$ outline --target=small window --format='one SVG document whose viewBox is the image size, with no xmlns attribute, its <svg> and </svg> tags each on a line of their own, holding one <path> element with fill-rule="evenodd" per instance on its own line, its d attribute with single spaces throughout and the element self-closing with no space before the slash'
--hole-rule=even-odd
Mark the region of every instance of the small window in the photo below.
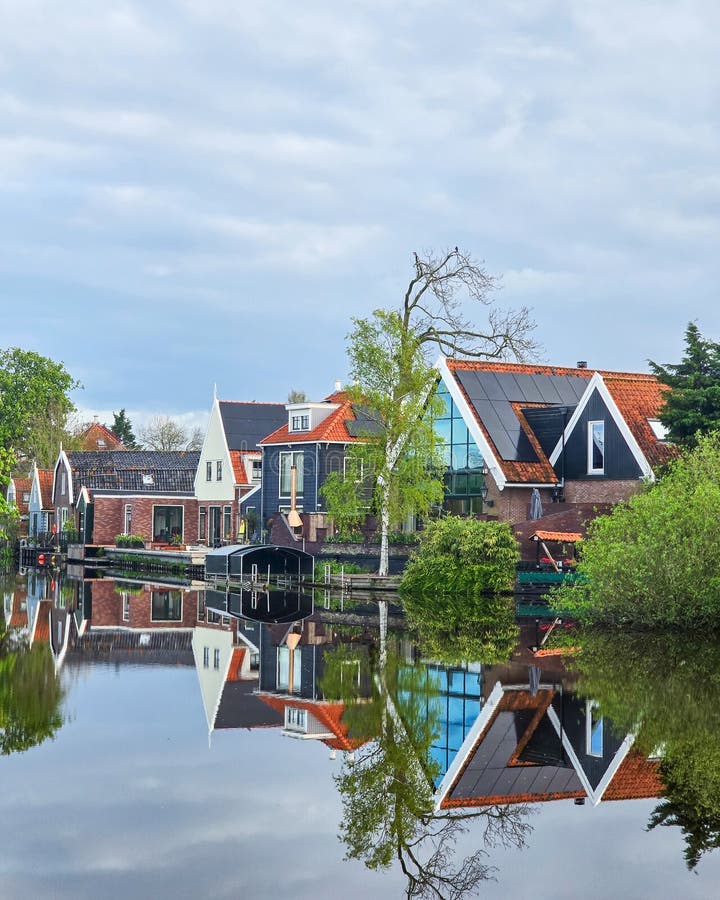
<svg viewBox="0 0 720 900">
<path fill-rule="evenodd" d="M 99 448 L 103 448 L 107 445 L 106 444 L 105 440 L 102 438 L 98 438 L 97 441 L 97 445 Z"/>
<path fill-rule="evenodd" d="M 216 463 L 216 480 L 221 482 L 222 478 L 222 462 L 223 461 L 219 460 Z"/>
<path fill-rule="evenodd" d="M 30 494 L 27 492 L 23 492 L 23 501 L 24 503 L 28 503 L 30 498 Z"/>
<path fill-rule="evenodd" d="M 231 506 L 223 506 L 223 540 L 230 540 L 231 536 Z"/>
<path fill-rule="evenodd" d="M 219 648 L 215 648 L 213 656 L 213 663 L 214 669 L 219 670 L 220 666 L 220 652 Z"/>
<path fill-rule="evenodd" d="M 305 412 L 303 413 L 299 413 L 291 415 L 291 431 L 307 431 L 310 427 L 310 420 L 309 413 Z"/>
<path fill-rule="evenodd" d="M 212 462 L 207 460 L 206 465 L 206 481 L 212 481 Z"/>
<path fill-rule="evenodd" d="M 142 474 L 142 482 L 144 486 L 152 486 L 154 483 L 154 478 L 152 474 Z"/>
<path fill-rule="evenodd" d="M 659 419 L 648 419 L 648 423 L 654 435 L 658 441 L 664 442 L 668 440 L 668 429 Z"/>
<path fill-rule="evenodd" d="M 262 477 L 262 461 L 258 460 L 253 460 L 252 465 L 252 479 L 253 483 L 257 483 L 261 481 Z"/>
<path fill-rule="evenodd" d="M 66 483 L 66 473 L 63 471 L 61 474 L 61 478 L 60 482 L 61 486 L 61 492 L 63 495 L 66 491 L 67 484 Z"/>
<path fill-rule="evenodd" d="M 588 423 L 588 474 L 603 474 L 605 470 L 604 461 L 604 421 L 592 421 Z"/>
<path fill-rule="evenodd" d="M 198 540 L 206 540 L 207 524 L 207 512 L 205 507 L 199 507 L 198 526 Z"/>
<path fill-rule="evenodd" d="M 203 647 L 203 664 L 204 668 L 209 668 L 209 647 Z"/>
</svg>

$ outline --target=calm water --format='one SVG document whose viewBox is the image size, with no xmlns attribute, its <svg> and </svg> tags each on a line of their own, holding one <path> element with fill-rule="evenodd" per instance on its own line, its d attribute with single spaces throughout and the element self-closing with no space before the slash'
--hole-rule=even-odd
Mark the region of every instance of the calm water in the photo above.
<svg viewBox="0 0 720 900">
<path fill-rule="evenodd" d="M 720 660 L 712 644 L 689 647 L 674 638 L 587 641 L 581 655 L 533 654 L 545 631 L 523 627 L 511 659 L 504 663 L 445 666 L 423 662 L 392 607 L 382 640 L 376 606 L 356 606 L 319 596 L 234 596 L 226 607 L 224 596 L 194 588 L 77 577 L 63 582 L 33 572 L 4 583 L 4 618 L 9 627 L 0 656 L 0 848 L 0 898 L 403 897 L 414 883 L 416 896 L 453 896 L 449 882 L 488 897 L 720 897 L 720 853 L 709 848 L 717 841 L 720 777 L 717 676 Z M 659 808 L 678 824 L 647 826 Z M 573 644 L 570 633 L 560 633 L 560 643 Z"/>
</svg>

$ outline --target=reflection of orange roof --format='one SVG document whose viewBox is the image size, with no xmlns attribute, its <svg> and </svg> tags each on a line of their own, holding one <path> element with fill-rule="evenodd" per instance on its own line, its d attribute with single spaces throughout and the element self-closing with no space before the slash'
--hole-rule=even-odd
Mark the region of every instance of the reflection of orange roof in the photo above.
<svg viewBox="0 0 720 900">
<path fill-rule="evenodd" d="M 328 396 L 324 402 L 332 404 L 339 404 L 338 408 L 333 411 L 314 429 L 308 432 L 290 432 L 288 423 L 282 426 L 259 443 L 262 445 L 271 444 L 324 441 L 339 443 L 349 443 L 354 442 L 358 439 L 351 436 L 345 422 L 355 420 L 355 415 L 350 401 L 344 392 L 338 392 Z"/>
<path fill-rule="evenodd" d="M 26 627 L 28 623 L 27 608 L 27 589 L 17 589 L 13 596 L 12 605 L 9 618 L 6 625 L 10 629 L 17 629 Z"/>
<path fill-rule="evenodd" d="M 246 649 L 243 647 L 234 647 L 227 676 L 227 681 L 233 682 L 241 680 L 241 671 L 244 658 L 246 654 Z"/>
<path fill-rule="evenodd" d="M 32 633 L 31 642 L 49 643 L 50 639 L 50 624 L 52 605 L 52 601 L 46 600 L 42 600 L 37 603 L 35 621 Z"/>
<path fill-rule="evenodd" d="M 583 534 L 576 532 L 561 532 L 538 530 L 531 535 L 530 540 L 559 542 L 564 543 L 576 543 L 583 540 Z"/>
<path fill-rule="evenodd" d="M 349 751 L 356 749 L 364 744 L 364 740 L 353 739 L 348 737 L 347 728 L 341 721 L 345 708 L 344 703 L 313 702 L 266 695 L 260 694 L 260 698 L 269 706 L 284 715 L 284 711 L 288 707 L 306 710 L 330 732 L 336 736 L 332 739 L 323 739 L 323 743 L 332 749 Z"/>
<path fill-rule="evenodd" d="M 249 484 L 249 481 L 241 452 L 236 450 L 229 450 L 233 470 L 235 485 L 244 485 Z"/>
<path fill-rule="evenodd" d="M 53 478 L 54 474 L 52 470 L 38 470 L 38 476 L 40 491 L 41 510 L 54 510 L 54 505 L 52 496 Z"/>
<path fill-rule="evenodd" d="M 603 796 L 603 800 L 616 800 L 654 798 L 663 794 L 664 788 L 659 775 L 659 760 L 650 760 L 637 751 L 630 751 L 620 766 Z"/>
</svg>

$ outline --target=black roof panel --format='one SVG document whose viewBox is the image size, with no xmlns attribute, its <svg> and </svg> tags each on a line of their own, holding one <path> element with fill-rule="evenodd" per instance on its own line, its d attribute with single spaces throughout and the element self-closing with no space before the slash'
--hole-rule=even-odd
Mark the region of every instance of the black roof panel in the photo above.
<svg viewBox="0 0 720 900">
<path fill-rule="evenodd" d="M 258 442 L 287 423 L 287 411 L 282 403 L 263 403 L 220 401 L 219 405 L 223 425 L 229 449 L 238 451 L 259 450 Z"/>
</svg>

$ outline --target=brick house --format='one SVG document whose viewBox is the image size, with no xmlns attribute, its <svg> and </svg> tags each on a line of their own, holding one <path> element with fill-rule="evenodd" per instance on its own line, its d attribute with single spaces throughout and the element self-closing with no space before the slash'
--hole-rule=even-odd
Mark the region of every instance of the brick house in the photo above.
<svg viewBox="0 0 720 900">
<path fill-rule="evenodd" d="M 57 528 L 61 532 L 69 521 L 83 542 L 104 545 L 113 544 L 118 534 L 139 535 L 149 544 L 187 543 L 194 540 L 198 527 L 198 507 L 193 488 L 200 454 L 196 451 L 94 451 L 60 452 L 54 471 L 53 496 Z"/>
</svg>

